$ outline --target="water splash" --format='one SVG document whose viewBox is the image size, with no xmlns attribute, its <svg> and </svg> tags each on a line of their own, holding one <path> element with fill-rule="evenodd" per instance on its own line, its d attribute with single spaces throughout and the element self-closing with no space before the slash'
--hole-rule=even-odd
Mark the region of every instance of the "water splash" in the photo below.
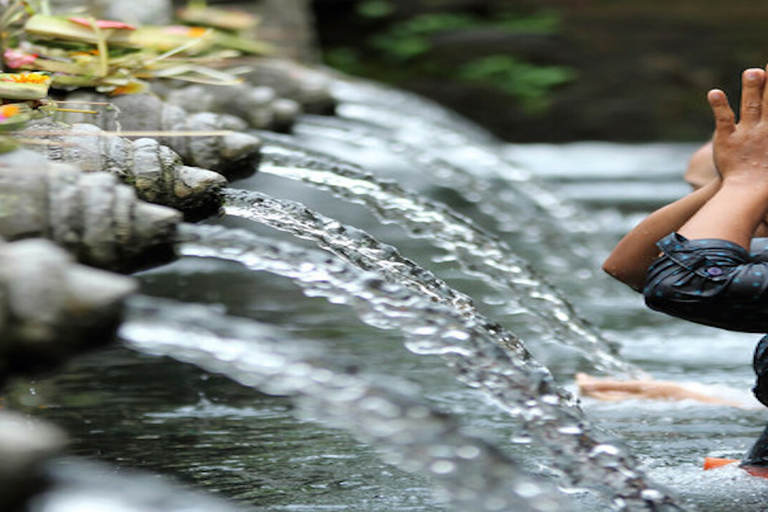
<svg viewBox="0 0 768 512">
<path fill-rule="evenodd" d="M 401 382 L 388 382 L 384 385 L 380 376 L 374 386 L 369 378 L 336 369 L 324 352 L 305 340 L 296 340 L 277 327 L 218 314 L 212 308 L 144 297 L 135 297 L 130 300 L 127 319 L 120 329 L 120 337 L 131 347 L 142 352 L 171 357 L 226 376 L 242 384 L 270 394 L 294 396 L 304 413 L 350 431 L 362 441 L 380 447 L 388 462 L 411 472 L 428 476 L 435 485 L 437 497 L 456 511 L 479 512 L 507 511 L 534 512 L 556 512 L 568 510 L 565 500 L 552 483 L 520 471 L 515 464 L 495 447 L 480 439 L 464 434 L 454 417 L 434 410 L 414 398 L 413 388 Z"/>
<path fill-rule="evenodd" d="M 616 347 L 589 324 L 575 313 L 572 307 L 555 288 L 549 285 L 521 258 L 515 255 L 504 242 L 443 205 L 405 191 L 395 183 L 378 180 L 351 164 L 272 140 L 262 150 L 261 172 L 273 174 L 311 184 L 354 203 L 365 205 L 378 214 L 382 221 L 396 223 L 417 237 L 424 238 L 447 253 L 446 259 L 454 258 L 468 274 L 476 276 L 495 289 L 503 291 L 510 310 L 515 314 L 524 313 L 530 316 L 527 326 L 535 329 L 542 340 L 573 346 L 591 355 L 595 367 L 606 373 L 623 376 L 640 376 L 642 372 L 616 357 Z"/>
<path fill-rule="evenodd" d="M 501 158 L 497 147 L 474 142 L 470 149 L 465 143 L 460 150 L 466 154 L 456 162 L 451 157 L 458 150 L 432 144 L 414 144 L 389 130 L 355 120 L 318 116 L 303 116 L 293 131 L 298 135 L 343 142 L 345 147 L 352 146 L 372 148 L 404 157 L 412 167 L 418 169 L 420 175 L 431 176 L 436 187 L 449 183 L 451 188 L 491 218 L 498 232 L 515 236 L 517 241 L 535 252 L 537 260 L 549 271 L 561 273 L 574 267 L 577 262 L 584 271 L 579 274 L 588 274 L 594 267 L 594 255 L 602 252 L 603 247 L 597 247 L 597 239 L 593 236 L 598 227 L 572 204 L 557 197 L 534 179 L 530 172 Z M 466 155 L 472 149 L 473 155 Z"/>
<path fill-rule="evenodd" d="M 600 230 L 600 225 L 582 213 L 575 204 L 564 201 L 538 181 L 529 170 L 505 158 L 504 144 L 486 130 L 463 117 L 424 97 L 383 84 L 364 80 L 338 79 L 333 83 L 332 91 L 338 102 L 336 118 L 377 126 L 387 132 L 401 146 L 405 144 L 417 152 L 419 148 L 429 148 L 443 159 L 481 179 L 500 179 L 515 186 L 526 200 L 553 217 L 564 227 L 563 232 L 575 235 L 594 233 Z M 584 243 L 586 247 L 593 247 L 598 242 L 592 237 L 577 237 L 577 241 Z M 585 258 L 589 258 L 589 252 L 578 248 L 570 248 Z M 556 225 L 546 227 L 556 230 Z"/>
<path fill-rule="evenodd" d="M 495 142 L 495 138 L 491 136 L 487 130 L 467 121 L 467 119 L 424 97 L 372 81 L 343 77 L 331 83 L 331 91 L 338 103 L 336 113 L 338 117 L 363 120 L 390 129 L 412 132 L 413 136 L 418 139 L 427 136 L 434 140 L 440 140 L 448 144 L 455 143 L 468 143 L 491 144 Z M 425 127 L 432 128 L 425 131 Z"/>
<path fill-rule="evenodd" d="M 45 469 L 45 483 L 39 493 L 23 507 L 23 512 L 257 512 L 252 507 L 238 506 L 215 496 L 190 490 L 181 484 L 160 477 L 156 474 L 122 467 L 118 470 L 110 464 L 72 458 L 59 458 L 47 463 Z"/>
<path fill-rule="evenodd" d="M 553 465 L 576 485 L 595 489 L 611 499 L 617 510 L 679 510 L 669 495 L 648 485 L 631 456 L 620 446 L 598 439 L 571 398 L 555 385 L 548 371 L 542 367 L 510 356 L 487 332 L 468 321 L 459 313 L 394 283 L 388 283 L 377 274 L 361 271 L 332 256 L 261 238 L 249 232 L 213 226 L 184 225 L 181 230 L 180 253 L 187 256 L 216 258 L 236 261 L 253 270 L 262 270 L 294 279 L 308 296 L 321 296 L 333 303 L 351 305 L 362 320 L 376 327 L 399 330 L 405 335 L 407 347 L 416 354 L 442 356 L 461 381 L 482 391 L 505 410 L 519 418 L 526 434 L 539 440 L 541 447 L 550 451 Z"/>
<path fill-rule="evenodd" d="M 455 309 L 476 325 L 480 326 L 514 353 L 515 357 L 527 360 L 531 357 L 518 337 L 497 323 L 483 317 L 474 305 L 471 298 L 455 290 L 432 273 L 405 257 L 394 247 L 380 242 L 364 231 L 320 214 L 300 203 L 274 198 L 260 192 L 240 190 L 224 189 L 224 214 L 254 220 L 280 230 L 288 232 L 300 238 L 313 240 L 322 248 L 330 251 L 363 270 L 372 270 L 385 276 L 387 280 L 413 289 L 427 296 L 431 300 Z M 592 353 L 583 353 L 585 360 L 591 362 Z M 620 367 L 622 361 L 616 361 L 615 366 Z"/>
</svg>

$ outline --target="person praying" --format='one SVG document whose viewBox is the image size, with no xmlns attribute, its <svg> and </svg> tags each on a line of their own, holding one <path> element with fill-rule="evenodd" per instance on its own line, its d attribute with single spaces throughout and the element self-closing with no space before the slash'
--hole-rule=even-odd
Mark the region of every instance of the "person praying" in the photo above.
<svg viewBox="0 0 768 512">
<path fill-rule="evenodd" d="M 768 333 L 768 239 L 764 238 L 768 208 L 768 82 L 766 69 L 751 68 L 742 72 L 742 92 L 738 120 L 723 90 L 711 89 L 706 96 L 714 116 L 715 128 L 711 144 L 705 145 L 692 161 L 687 177 L 696 189 L 690 194 L 652 213 L 622 239 L 604 262 L 603 269 L 614 278 L 643 293 L 648 308 L 697 323 L 735 331 Z M 755 351 L 753 365 L 757 379 L 753 391 L 759 402 L 768 407 L 768 336 L 763 336 Z M 768 466 L 768 426 L 741 462 L 746 466 Z M 712 179 L 693 182 L 708 170 Z"/>
</svg>

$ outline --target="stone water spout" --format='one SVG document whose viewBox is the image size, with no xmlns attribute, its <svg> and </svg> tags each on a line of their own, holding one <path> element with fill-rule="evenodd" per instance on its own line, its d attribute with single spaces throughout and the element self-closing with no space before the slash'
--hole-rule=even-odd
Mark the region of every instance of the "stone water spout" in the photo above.
<svg viewBox="0 0 768 512">
<path fill-rule="evenodd" d="M 193 216 L 198 216 L 215 211 L 219 204 L 219 191 L 228 181 L 220 174 L 209 170 L 184 165 L 178 154 L 151 137 L 132 140 L 108 134 L 93 124 L 64 125 L 47 121 L 37 121 L 26 128 L 22 134 L 33 142 L 27 147 L 47 157 L 49 161 L 71 163 L 84 172 L 101 171 L 111 173 L 134 187 L 138 196 L 145 201 L 175 208 Z M 27 153 L 18 150 L 11 153 L 0 155 L 0 162 L 19 161 Z"/>
<path fill-rule="evenodd" d="M 167 103 L 184 108 L 188 112 L 193 113 L 209 111 L 220 112 L 235 116 L 245 121 L 250 128 L 284 132 L 291 132 L 296 120 L 302 112 L 302 106 L 297 100 L 279 97 L 273 88 L 265 86 L 255 86 L 241 81 L 241 83 L 223 86 L 217 85 L 194 84 L 181 87 L 168 88 L 165 92 L 161 92 L 163 98 Z"/>
<path fill-rule="evenodd" d="M 22 506 L 26 499 L 35 494 L 45 485 L 44 463 L 52 456 L 60 455 L 66 443 L 66 436 L 60 429 L 48 423 L 40 422 L 32 423 L 27 416 L 11 411 L 0 411 L 0 510 L 22 510 Z"/>
<path fill-rule="evenodd" d="M 335 113 L 338 102 L 332 91 L 333 78 L 330 72 L 322 69 L 304 64 L 295 60 L 262 57 L 257 59 L 253 59 L 248 63 L 252 69 L 242 77 L 253 86 L 264 86 L 272 88 L 279 97 L 296 101 L 306 113 L 327 115 Z"/>
<path fill-rule="evenodd" d="M 162 145 L 168 146 L 180 155 L 186 165 L 217 171 L 227 176 L 242 176 L 252 174 L 259 156 L 260 142 L 258 138 L 243 132 L 248 125 L 238 117 L 221 113 L 197 111 L 191 114 L 178 106 L 169 104 L 153 94 L 132 94 L 113 97 L 85 92 L 75 92 L 68 95 L 67 100 L 75 103 L 82 102 L 84 107 L 102 104 L 107 106 L 94 108 L 95 114 L 62 113 L 56 117 L 67 124 L 90 123 L 110 132 L 131 131 L 153 133 L 152 138 Z"/>
<path fill-rule="evenodd" d="M 251 129 L 281 132 L 292 132 L 301 114 L 330 115 L 334 113 L 338 101 L 331 92 L 332 79 L 328 73 L 293 61 L 261 57 L 247 59 L 242 64 L 250 71 L 238 76 L 243 82 L 225 86 L 208 84 L 182 85 L 166 81 L 153 84 L 155 92 L 169 104 L 178 106 L 191 113 L 207 111 L 219 112 L 235 116 L 245 121 Z"/>
<path fill-rule="evenodd" d="M 5 159 L 20 158 L 24 156 L 13 152 L 2 156 L 7 167 L 0 167 L 0 235 L 9 240 L 32 238 L 46 238 L 66 249 L 80 262 L 101 268 L 124 272 L 174 259 L 173 236 L 182 216 L 177 210 L 139 200 L 131 187 L 118 181 L 117 176 L 102 172 L 84 173 L 75 167 L 46 161 L 12 165 Z"/>
<path fill-rule="evenodd" d="M 75 263 L 70 255 L 49 240 L 31 239 L 12 243 L 0 242 L 0 385 L 9 375 L 41 370 L 58 363 L 86 349 L 111 342 L 121 317 L 123 300 L 138 287 L 133 279 Z M 1 201 L 4 206 L 8 205 L 5 195 Z M 0 223 L 7 225 L 4 218 Z"/>
</svg>

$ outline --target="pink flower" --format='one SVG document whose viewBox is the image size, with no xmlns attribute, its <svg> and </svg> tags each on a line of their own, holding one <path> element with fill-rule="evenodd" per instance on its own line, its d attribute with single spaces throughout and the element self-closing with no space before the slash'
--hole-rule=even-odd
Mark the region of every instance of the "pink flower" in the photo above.
<svg viewBox="0 0 768 512">
<path fill-rule="evenodd" d="M 92 27 L 95 23 L 95 26 L 101 29 L 119 29 L 136 30 L 135 26 L 123 22 L 110 20 L 92 20 L 87 18 L 77 17 L 69 17 L 68 20 L 75 23 L 88 27 Z"/>
<path fill-rule="evenodd" d="M 37 54 L 30 54 L 17 50 L 9 48 L 4 51 L 3 58 L 8 67 L 15 69 L 28 65 L 34 64 L 37 57 Z"/>
</svg>

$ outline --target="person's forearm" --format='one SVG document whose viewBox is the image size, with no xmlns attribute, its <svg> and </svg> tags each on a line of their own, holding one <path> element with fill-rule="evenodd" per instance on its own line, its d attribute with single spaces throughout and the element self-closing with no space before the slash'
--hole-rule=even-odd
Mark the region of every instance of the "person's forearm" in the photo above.
<svg viewBox="0 0 768 512">
<path fill-rule="evenodd" d="M 733 242 L 748 250 L 753 235 L 768 211 L 768 90 L 766 86 L 766 70 L 753 68 L 742 72 L 742 90 L 738 122 L 723 90 L 715 89 L 708 92 L 707 97 L 715 118 L 715 131 L 713 137 L 713 157 L 722 180 L 722 185 L 716 194 L 679 230 L 680 234 L 690 239 L 714 238 Z"/>
<path fill-rule="evenodd" d="M 690 218 L 677 232 L 690 240 L 701 239 L 721 239 L 735 243 L 749 251 L 750 244 L 753 234 L 764 218 L 768 209 L 768 185 L 759 183 L 725 179 L 717 193 Z"/>
<path fill-rule="evenodd" d="M 649 265 L 658 257 L 659 251 L 655 244 L 663 237 L 679 229 L 685 224 L 713 197 L 720 187 L 720 181 L 716 180 L 692 193 L 654 212 L 645 219 L 627 234 L 617 245 L 605 261 L 602 269 L 618 280 L 637 290 L 643 287 Z"/>
</svg>

